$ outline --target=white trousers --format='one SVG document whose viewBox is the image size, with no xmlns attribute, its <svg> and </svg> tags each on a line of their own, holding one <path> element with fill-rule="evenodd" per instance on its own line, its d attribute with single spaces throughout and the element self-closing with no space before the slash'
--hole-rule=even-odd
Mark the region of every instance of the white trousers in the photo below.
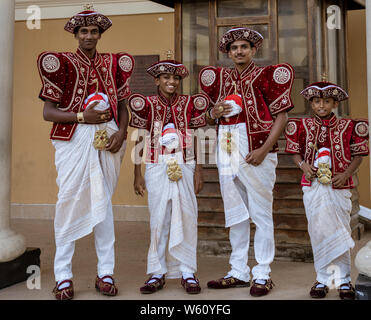
<svg viewBox="0 0 371 320">
<path fill-rule="evenodd" d="M 230 260 L 231 269 L 227 274 L 244 281 L 250 281 L 250 269 L 248 265 L 248 253 L 250 241 L 250 219 L 256 226 L 254 241 L 254 251 L 257 264 L 252 270 L 253 279 L 268 279 L 271 270 L 269 265 L 273 261 L 275 252 L 273 216 L 272 217 L 273 189 L 276 177 L 275 170 L 278 162 L 276 153 L 268 153 L 262 163 L 256 167 L 246 163 L 245 158 L 249 151 L 249 138 L 247 134 L 245 122 L 236 125 L 226 126 L 219 126 L 217 155 L 219 178 L 224 207 L 226 227 L 230 228 L 229 236 L 232 249 Z M 228 132 L 232 136 L 227 139 L 232 141 L 233 147 L 230 154 L 224 150 L 225 136 Z"/>
<path fill-rule="evenodd" d="M 97 269 L 97 273 L 99 277 L 106 275 L 113 275 L 115 258 L 114 251 L 115 236 L 114 233 L 114 224 L 112 212 L 112 207 L 111 210 L 107 210 L 106 218 L 95 226 L 93 230 L 95 239 L 95 247 L 98 260 Z M 65 244 L 56 246 L 56 250 L 54 264 L 55 281 L 60 281 L 73 278 L 72 269 L 72 260 L 75 248 L 75 241 L 72 241 Z"/>
<path fill-rule="evenodd" d="M 169 237 L 170 227 L 171 223 L 172 201 L 170 200 L 167 204 L 166 211 L 164 219 L 161 233 L 159 239 L 157 250 L 158 255 L 161 266 L 161 269 L 155 274 L 165 274 L 168 272 L 167 268 L 166 257 L 166 253 Z M 197 270 L 191 268 L 184 263 L 180 262 L 179 266 L 179 270 L 183 273 L 195 273 Z"/>
<path fill-rule="evenodd" d="M 275 252 L 274 233 L 274 228 L 272 214 L 272 210 L 261 209 L 255 202 L 254 192 L 252 189 L 249 193 L 243 186 L 236 177 L 236 185 L 242 195 L 244 193 L 244 199 L 250 215 L 252 222 L 256 225 L 256 229 L 254 237 L 254 252 L 257 265 L 253 267 L 252 272 L 253 280 L 258 279 L 269 279 L 271 270 L 270 265 L 274 259 Z M 250 281 L 250 269 L 248 265 L 248 255 L 250 240 L 250 220 L 245 220 L 230 227 L 229 235 L 232 251 L 229 262 L 232 268 L 227 274 L 243 281 Z"/>
<path fill-rule="evenodd" d="M 347 283 L 351 281 L 350 273 L 351 271 L 351 259 L 350 250 L 349 250 L 343 254 L 335 259 L 328 265 L 317 270 L 317 281 L 330 287 L 330 289 L 333 284 L 337 287 L 344 283 Z"/>
</svg>

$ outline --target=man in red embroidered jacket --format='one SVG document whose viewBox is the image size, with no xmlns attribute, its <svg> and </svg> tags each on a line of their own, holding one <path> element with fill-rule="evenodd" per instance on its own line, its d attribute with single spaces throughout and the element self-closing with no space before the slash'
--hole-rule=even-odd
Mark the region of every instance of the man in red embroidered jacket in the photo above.
<svg viewBox="0 0 371 320">
<path fill-rule="evenodd" d="M 38 58 L 37 62 L 42 84 L 39 96 L 44 102 L 44 120 L 53 122 L 50 137 L 56 150 L 55 161 L 58 175 L 57 182 L 59 189 L 54 226 L 55 226 L 56 251 L 54 266 L 56 285 L 54 289 L 55 298 L 61 300 L 73 298 L 72 269 L 72 260 L 76 240 L 88 234 L 94 230 L 96 251 L 98 259 L 96 287 L 101 293 L 108 295 L 117 295 L 117 289 L 112 278 L 114 266 L 114 230 L 111 198 L 117 183 L 122 158 L 125 150 L 128 120 L 128 113 L 125 100 L 129 94 L 129 79 L 132 73 L 134 60 L 128 53 L 98 53 L 96 47 L 102 33 L 110 27 L 112 23 L 108 17 L 93 11 L 84 11 L 72 17 L 63 28 L 73 34 L 78 43 L 77 52 L 43 52 Z M 107 124 L 108 141 L 103 149 L 99 150 L 93 147 L 95 129 Z M 99 92 L 99 100 L 105 100 L 106 106 L 103 110 L 95 110 L 99 101 L 92 103 L 87 107 L 88 97 L 96 100 Z"/>
<path fill-rule="evenodd" d="M 308 231 L 310 236 L 314 258 L 314 264 L 317 275 L 316 281 L 310 291 L 311 298 L 324 298 L 334 280 L 341 299 L 354 299 L 355 293 L 351 283 L 350 272 L 351 263 L 350 250 L 354 245 L 351 235 L 350 222 L 350 215 L 352 208 L 350 188 L 354 188 L 352 175 L 359 166 L 362 160 L 362 156 L 367 156 L 369 152 L 368 143 L 368 122 L 364 120 L 338 119 L 331 110 L 337 107 L 340 101 L 348 99 L 348 95 L 340 86 L 327 82 L 318 82 L 310 85 L 300 93 L 310 101 L 314 115 L 312 118 L 290 118 L 285 131 L 286 139 L 286 151 L 294 154 L 294 162 L 304 171 L 301 183 L 304 194 L 303 198 L 308 224 Z"/>
<path fill-rule="evenodd" d="M 270 276 L 270 264 L 274 258 L 274 231 L 272 213 L 273 191 L 277 161 L 277 141 L 287 122 L 287 112 L 294 107 L 290 97 L 294 74 L 292 67 L 288 64 L 260 67 L 254 64 L 253 57 L 261 46 L 263 38 L 258 32 L 247 28 L 233 28 L 224 34 L 219 44 L 219 50 L 227 54 L 234 64 L 234 68 L 218 68 L 209 66 L 202 69 L 199 76 L 201 88 L 211 98 L 212 106 L 206 114 L 210 124 L 217 122 L 218 135 L 217 162 L 226 222 L 226 227 L 230 227 L 229 235 L 232 248 L 230 260 L 231 269 L 225 277 L 208 283 L 208 287 L 217 289 L 250 285 L 250 270 L 247 264 L 250 233 L 250 217 L 256 226 L 254 248 L 257 265 L 252 269 L 253 281 L 250 294 L 254 296 L 266 295 L 274 287 Z M 235 105 L 232 101 L 240 101 L 240 105 Z"/>
<path fill-rule="evenodd" d="M 150 215 L 151 241 L 148 253 L 147 272 L 151 276 L 140 289 L 141 293 L 153 293 L 163 288 L 165 281 L 165 274 L 168 279 L 181 278 L 181 283 L 187 293 L 194 294 L 199 293 L 201 289 L 195 275 L 197 268 L 197 202 L 195 194 L 202 189 L 202 165 L 197 162 L 197 151 L 194 154 L 192 129 L 196 130 L 206 125 L 205 112 L 209 104 L 209 99 L 203 94 L 189 95 L 178 95 L 176 91 L 182 79 L 189 75 L 186 67 L 179 62 L 172 60 L 164 60 L 157 63 L 148 68 L 147 72 L 155 78 L 155 83 L 158 88 L 158 95 L 146 97 L 139 94 L 133 94 L 129 99 L 129 107 L 132 115 L 130 126 L 141 129 L 146 135 L 145 157 L 146 169 L 144 179 L 141 172 L 141 155 L 135 162 L 135 172 L 134 189 L 137 194 L 144 195 L 144 190 L 148 189 L 148 204 Z M 137 146 L 141 146 L 139 138 Z"/>
</svg>

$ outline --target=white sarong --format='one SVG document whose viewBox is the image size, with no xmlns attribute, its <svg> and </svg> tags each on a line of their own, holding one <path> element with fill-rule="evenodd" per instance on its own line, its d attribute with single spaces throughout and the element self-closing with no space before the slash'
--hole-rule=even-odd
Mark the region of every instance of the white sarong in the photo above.
<svg viewBox="0 0 371 320">
<path fill-rule="evenodd" d="M 331 262 L 345 253 L 354 246 L 354 242 L 351 237 L 350 220 L 350 215 L 352 208 L 351 197 L 351 193 L 349 189 L 333 189 L 331 185 L 324 185 L 320 183 L 315 179 L 310 187 L 304 186 L 302 189 L 304 194 L 303 199 L 306 214 L 308 222 L 308 232 L 310 236 L 314 258 L 314 265 L 317 272 L 330 264 Z"/>
<path fill-rule="evenodd" d="M 249 151 L 249 144 L 245 123 L 229 126 L 225 125 L 220 125 L 218 129 L 217 163 L 222 197 L 223 197 L 225 217 L 225 226 L 229 227 L 251 218 L 247 204 L 248 199 L 246 193 L 241 193 L 241 189 L 235 185 L 241 183 L 254 198 L 254 203 L 258 205 L 260 209 L 266 211 L 270 217 L 272 213 L 273 193 L 273 189 L 276 177 L 275 169 L 277 165 L 277 153 L 269 153 L 264 160 L 259 166 L 254 166 L 246 163 L 245 159 Z M 221 141 L 224 133 L 228 131 L 232 132 L 232 140 L 236 147 L 229 155 L 221 146 Z"/>
<path fill-rule="evenodd" d="M 112 211 L 112 206 L 111 199 L 117 183 L 122 159 L 124 155 L 126 144 L 126 140 L 116 154 L 106 151 L 98 151 L 93 147 L 94 133 L 98 130 L 106 128 L 109 137 L 119 129 L 113 119 L 109 122 L 97 125 L 87 124 L 78 124 L 76 129 L 70 141 L 51 140 L 56 150 L 55 155 L 55 163 L 58 175 L 57 178 L 57 184 L 59 188 L 54 224 L 56 245 L 63 245 L 69 242 L 77 240 L 92 232 L 94 226 L 103 221 L 108 211 Z"/>
<path fill-rule="evenodd" d="M 260 165 L 254 166 L 246 163 L 245 159 L 249 151 L 249 144 L 245 122 L 235 125 L 220 125 L 218 133 L 218 146 L 217 153 L 219 178 L 225 213 L 225 226 L 230 228 L 230 240 L 232 248 L 230 259 L 231 270 L 227 274 L 243 281 L 250 281 L 250 269 L 248 265 L 248 255 L 250 239 L 250 218 L 256 226 L 254 241 L 254 251 L 257 264 L 252 270 L 253 279 L 269 279 L 270 270 L 270 264 L 273 260 L 275 251 L 273 219 L 272 215 L 273 203 L 273 189 L 276 177 L 275 169 L 278 161 L 276 153 L 268 153 Z M 223 133 L 228 131 L 232 132 L 232 140 L 235 146 L 230 155 L 222 148 Z"/>
<path fill-rule="evenodd" d="M 151 240 L 148 253 L 147 270 L 147 274 L 152 274 L 167 273 L 167 278 L 181 278 L 181 265 L 185 265 L 191 273 L 197 271 L 197 259 L 196 255 L 197 249 L 197 202 L 194 190 L 194 177 L 195 163 L 194 161 L 183 163 L 182 153 L 179 152 L 174 155 L 159 155 L 159 163 L 154 163 L 146 164 L 145 179 L 146 186 L 148 193 L 148 204 L 150 215 Z M 166 259 L 166 270 L 161 264 L 159 253 L 160 239 L 163 239 L 163 232 L 167 233 L 165 220 L 169 201 L 171 201 L 171 209 L 170 226 Z M 170 181 L 167 174 L 167 165 L 166 161 L 175 156 L 182 171 L 182 178 L 176 182 Z"/>
</svg>

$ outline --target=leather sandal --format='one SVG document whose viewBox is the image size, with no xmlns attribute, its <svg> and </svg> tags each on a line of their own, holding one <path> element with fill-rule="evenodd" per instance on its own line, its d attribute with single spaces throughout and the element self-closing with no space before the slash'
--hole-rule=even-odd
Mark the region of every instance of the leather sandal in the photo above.
<svg viewBox="0 0 371 320">
<path fill-rule="evenodd" d="M 262 279 L 265 280 L 265 284 L 261 284 L 257 283 L 256 282 L 257 279 L 253 280 L 253 284 L 251 288 L 250 289 L 250 294 L 255 297 L 258 297 L 263 296 L 268 294 L 270 290 L 272 290 L 274 285 L 273 281 L 269 278 L 270 279 Z"/>
<path fill-rule="evenodd" d="M 140 292 L 143 294 L 151 294 L 157 291 L 162 289 L 165 284 L 165 275 L 163 275 L 162 278 L 152 277 L 152 276 L 147 280 L 145 281 L 145 285 L 140 288 Z M 150 280 L 156 280 L 150 283 L 149 282 Z"/>
<path fill-rule="evenodd" d="M 56 282 L 56 285 L 52 291 L 55 296 L 56 299 L 59 300 L 70 300 L 74 297 L 74 293 L 73 284 L 71 280 L 63 280 L 58 286 L 58 282 Z M 58 288 L 64 283 L 69 283 L 69 286 L 65 288 L 61 289 Z"/>
<path fill-rule="evenodd" d="M 104 276 L 101 278 L 97 275 L 95 283 L 95 287 L 97 291 L 98 291 L 104 295 L 111 296 L 116 296 L 118 292 L 118 290 L 116 286 L 115 287 L 115 282 L 112 276 L 108 275 Z M 112 280 L 112 283 L 103 281 L 107 278 L 108 278 Z"/>
<path fill-rule="evenodd" d="M 201 292 L 201 288 L 199 284 L 199 280 L 194 276 L 184 279 L 182 276 L 181 280 L 181 284 L 185 290 L 188 294 L 198 294 Z M 192 280 L 196 282 L 197 283 L 191 282 L 189 281 Z"/>
<path fill-rule="evenodd" d="M 312 287 L 310 291 L 310 296 L 313 298 L 317 299 L 321 298 L 325 298 L 326 294 L 328 293 L 329 289 L 327 286 L 321 287 L 317 287 L 318 284 L 323 284 L 317 281 L 316 281 Z"/>
<path fill-rule="evenodd" d="M 240 287 L 248 287 L 250 286 L 250 282 L 249 281 L 247 282 L 240 280 L 231 276 L 232 277 L 225 278 L 221 278 L 217 280 L 212 280 L 207 283 L 208 288 L 215 289 L 237 288 Z"/>
<path fill-rule="evenodd" d="M 349 283 L 345 283 L 341 284 L 338 290 L 339 293 L 339 297 L 343 300 L 354 300 L 355 298 L 355 290 L 350 281 Z M 350 289 L 345 289 L 341 287 L 343 286 L 348 286 L 349 288 Z"/>
</svg>

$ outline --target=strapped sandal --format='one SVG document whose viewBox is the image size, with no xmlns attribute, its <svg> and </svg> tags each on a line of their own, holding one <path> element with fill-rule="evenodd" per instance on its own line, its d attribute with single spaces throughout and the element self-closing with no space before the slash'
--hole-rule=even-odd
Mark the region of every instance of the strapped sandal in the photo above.
<svg viewBox="0 0 371 320">
<path fill-rule="evenodd" d="M 349 283 L 345 283 L 341 284 L 338 290 L 339 294 L 339 297 L 343 300 L 354 300 L 355 298 L 355 290 L 351 282 L 347 282 Z M 343 286 L 348 286 L 349 288 L 350 289 L 346 289 L 340 288 Z"/>
<path fill-rule="evenodd" d="M 313 284 L 313 285 L 310 291 L 310 296 L 313 298 L 317 299 L 321 298 L 325 298 L 329 290 L 329 289 L 326 285 L 323 287 L 317 287 L 318 284 L 323 284 L 317 281 Z"/>
<path fill-rule="evenodd" d="M 250 294 L 255 297 L 258 297 L 263 296 L 268 294 L 271 289 L 272 291 L 274 285 L 273 281 L 269 278 L 270 279 L 262 279 L 266 282 L 265 284 L 261 284 L 257 283 L 256 282 L 257 279 L 253 280 L 253 284 L 250 290 Z"/>
<path fill-rule="evenodd" d="M 185 290 L 188 294 L 198 294 L 201 292 L 201 288 L 199 284 L 199 280 L 194 276 L 184 279 L 182 276 L 181 280 L 181 284 Z M 196 282 L 197 283 L 190 282 L 188 281 L 192 280 Z"/>
<path fill-rule="evenodd" d="M 115 282 L 112 276 L 110 275 L 103 276 L 102 278 L 98 278 L 100 277 L 97 275 L 95 283 L 95 287 L 97 291 L 98 291 L 104 295 L 111 296 L 116 296 L 118 292 L 118 290 L 116 286 L 115 287 Z M 107 278 L 108 278 L 112 280 L 112 283 L 103 281 Z"/>
<path fill-rule="evenodd" d="M 56 299 L 59 300 L 70 300 L 74 297 L 74 293 L 73 284 L 71 280 L 63 280 L 58 286 L 58 282 L 56 282 L 56 285 L 52 291 L 55 296 Z M 58 288 L 64 283 L 69 283 L 69 286 L 65 288 L 61 289 Z"/>
<path fill-rule="evenodd" d="M 232 277 L 225 278 L 221 278 L 217 280 L 212 280 L 207 283 L 208 288 L 215 289 L 237 288 L 242 287 L 249 287 L 250 285 L 250 281 L 246 282 L 238 279 L 231 276 Z"/>
<path fill-rule="evenodd" d="M 140 292 L 143 294 L 151 294 L 157 291 L 162 289 L 165 284 L 165 275 L 163 275 L 162 278 L 159 278 L 151 276 L 148 280 L 145 281 L 145 285 L 140 288 Z M 150 280 L 156 280 L 150 283 L 149 282 Z"/>
</svg>

